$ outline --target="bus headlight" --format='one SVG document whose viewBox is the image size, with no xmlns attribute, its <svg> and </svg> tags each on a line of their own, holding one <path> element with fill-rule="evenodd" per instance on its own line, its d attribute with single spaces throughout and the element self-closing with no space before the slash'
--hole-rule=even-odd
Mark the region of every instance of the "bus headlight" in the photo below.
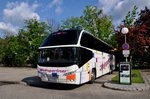
<svg viewBox="0 0 150 99">
<path fill-rule="evenodd" d="M 65 73 L 64 76 L 66 76 L 66 80 L 73 81 L 75 81 L 76 77 L 76 76 L 75 72 L 77 71 L 73 71 L 71 72 Z"/>
<path fill-rule="evenodd" d="M 74 74 L 76 71 L 71 71 L 73 72 L 69 72 L 62 75 L 65 76 L 66 76 Z"/>
</svg>

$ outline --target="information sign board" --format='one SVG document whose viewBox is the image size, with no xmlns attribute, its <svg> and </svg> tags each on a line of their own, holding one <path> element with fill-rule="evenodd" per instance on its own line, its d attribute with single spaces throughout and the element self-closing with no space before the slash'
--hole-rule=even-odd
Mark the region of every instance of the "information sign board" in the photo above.
<svg viewBox="0 0 150 99">
<path fill-rule="evenodd" d="M 131 84 L 131 67 L 129 62 L 122 62 L 120 63 L 119 76 L 119 82 L 122 84 Z"/>
</svg>

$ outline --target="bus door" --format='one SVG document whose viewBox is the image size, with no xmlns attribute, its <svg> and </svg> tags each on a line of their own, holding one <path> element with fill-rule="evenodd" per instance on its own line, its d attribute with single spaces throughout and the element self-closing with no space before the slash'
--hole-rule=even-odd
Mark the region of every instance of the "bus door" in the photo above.
<svg viewBox="0 0 150 99">
<path fill-rule="evenodd" d="M 103 69 L 103 74 L 109 73 L 110 69 L 110 55 L 106 53 L 103 53 L 102 58 L 102 64 L 101 68 Z"/>
<path fill-rule="evenodd" d="M 102 63 L 102 52 L 96 51 L 94 56 L 96 67 L 96 75 L 97 73 L 96 77 L 102 76 L 103 72 Z"/>
</svg>

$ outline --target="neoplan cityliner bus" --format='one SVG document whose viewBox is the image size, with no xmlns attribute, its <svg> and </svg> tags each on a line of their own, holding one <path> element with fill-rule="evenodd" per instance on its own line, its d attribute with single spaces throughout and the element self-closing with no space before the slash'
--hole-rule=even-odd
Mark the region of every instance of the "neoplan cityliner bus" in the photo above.
<svg viewBox="0 0 150 99">
<path fill-rule="evenodd" d="M 41 79 L 43 81 L 56 83 L 75 84 L 82 84 L 90 81 L 92 83 L 94 82 L 96 78 L 101 76 L 114 70 L 115 64 L 115 59 L 114 55 L 109 54 L 110 50 L 112 50 L 112 47 L 111 47 L 100 39 L 96 38 L 91 34 L 87 32 L 84 30 L 61 30 L 63 31 L 58 31 L 50 34 L 39 48 L 40 50 L 40 57 L 38 65 L 38 75 Z"/>
</svg>

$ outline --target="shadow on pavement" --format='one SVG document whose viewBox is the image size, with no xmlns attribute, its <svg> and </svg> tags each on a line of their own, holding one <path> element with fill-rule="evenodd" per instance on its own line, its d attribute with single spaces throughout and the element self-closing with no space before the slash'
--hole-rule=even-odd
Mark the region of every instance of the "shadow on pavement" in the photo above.
<svg viewBox="0 0 150 99">
<path fill-rule="evenodd" d="M 0 86 L 12 84 L 19 84 L 19 82 L 13 81 L 0 81 Z"/>
<path fill-rule="evenodd" d="M 99 84 L 103 84 L 108 81 L 96 81 L 94 83 Z"/>
<path fill-rule="evenodd" d="M 22 79 L 22 83 L 23 82 L 30 86 L 36 87 L 49 89 L 58 90 L 71 90 L 79 87 L 83 85 L 77 85 L 65 84 L 61 84 L 46 82 L 42 82 L 40 78 L 36 76 L 32 76 L 34 77 L 29 77 Z"/>
</svg>

